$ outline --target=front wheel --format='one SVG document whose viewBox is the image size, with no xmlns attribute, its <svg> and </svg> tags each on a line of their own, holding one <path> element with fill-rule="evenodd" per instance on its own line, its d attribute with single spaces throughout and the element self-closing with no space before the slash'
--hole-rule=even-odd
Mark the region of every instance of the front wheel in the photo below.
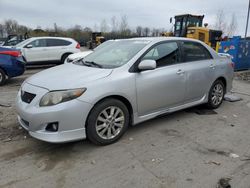
<svg viewBox="0 0 250 188">
<path fill-rule="evenodd" d="M 220 80 L 216 80 L 213 84 L 209 92 L 208 101 L 207 106 L 210 108 L 215 109 L 217 108 L 222 104 L 225 93 L 225 87 L 224 83 Z"/>
<path fill-rule="evenodd" d="M 61 64 L 65 64 L 64 63 L 66 59 L 70 54 L 64 54 L 61 59 Z"/>
<path fill-rule="evenodd" d="M 128 127 L 129 123 L 129 112 L 125 104 L 120 101 L 115 99 L 107 99 L 97 104 L 91 111 L 87 121 L 86 131 L 88 139 L 95 144 L 100 145 L 106 145 L 111 144 L 117 141 L 126 131 Z"/>
<path fill-rule="evenodd" d="M 0 68 L 0 86 L 4 85 L 4 84 L 6 80 L 6 75 L 4 71 Z"/>
</svg>

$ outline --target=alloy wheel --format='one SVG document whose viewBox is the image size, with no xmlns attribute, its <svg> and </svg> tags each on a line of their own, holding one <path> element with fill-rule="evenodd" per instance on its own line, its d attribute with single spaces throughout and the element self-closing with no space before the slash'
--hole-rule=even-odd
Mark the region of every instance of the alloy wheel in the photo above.
<svg viewBox="0 0 250 188">
<path fill-rule="evenodd" d="M 222 102 L 224 94 L 224 90 L 223 86 L 219 83 L 215 85 L 214 86 L 212 92 L 212 97 L 211 95 L 212 103 L 216 106 L 218 105 Z"/>
<path fill-rule="evenodd" d="M 104 110 L 100 112 L 97 118 L 95 127 L 98 135 L 99 136 L 103 139 L 107 140 L 115 138 L 121 131 L 124 126 L 125 120 L 125 116 L 123 112 L 119 107 L 115 106 L 111 106 L 104 109 Z"/>
</svg>

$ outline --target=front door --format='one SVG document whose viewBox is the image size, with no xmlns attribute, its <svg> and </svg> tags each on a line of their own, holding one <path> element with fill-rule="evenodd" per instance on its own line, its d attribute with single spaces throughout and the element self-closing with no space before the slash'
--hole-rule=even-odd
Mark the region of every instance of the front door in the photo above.
<svg viewBox="0 0 250 188">
<path fill-rule="evenodd" d="M 44 39 L 37 39 L 29 43 L 24 47 L 23 52 L 27 62 L 38 62 L 47 61 L 49 60 L 48 53 L 46 45 L 46 40 Z"/>
<path fill-rule="evenodd" d="M 179 65 L 179 50 L 178 46 L 176 42 L 166 42 L 157 45 L 150 50 L 149 49 L 148 53 L 140 60 L 151 59 L 155 60 L 157 64 L 157 68 L 153 70 L 149 70 L 140 72 L 136 74 L 137 101 L 138 109 L 139 116 L 145 115 L 182 104 L 183 102 L 186 90 L 186 76 L 185 71 Z"/>
</svg>

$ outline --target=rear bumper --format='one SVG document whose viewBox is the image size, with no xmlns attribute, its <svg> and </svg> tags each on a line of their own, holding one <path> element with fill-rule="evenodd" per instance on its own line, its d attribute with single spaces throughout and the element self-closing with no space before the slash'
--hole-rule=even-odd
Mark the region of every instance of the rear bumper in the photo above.
<svg viewBox="0 0 250 188">
<path fill-rule="evenodd" d="M 25 65 L 26 63 L 24 61 L 14 60 L 13 59 L 12 65 L 5 68 L 6 72 L 9 78 L 14 77 L 22 75 L 25 71 L 26 69 L 26 65 Z"/>
</svg>

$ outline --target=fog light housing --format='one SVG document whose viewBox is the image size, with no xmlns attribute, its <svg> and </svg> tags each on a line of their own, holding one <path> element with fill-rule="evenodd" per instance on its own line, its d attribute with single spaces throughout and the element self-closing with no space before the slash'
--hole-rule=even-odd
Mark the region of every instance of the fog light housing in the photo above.
<svg viewBox="0 0 250 188">
<path fill-rule="evenodd" d="M 57 122 L 51 122 L 53 123 L 48 123 L 45 129 L 47 131 L 53 132 L 57 132 L 58 131 L 58 127 L 59 123 Z"/>
</svg>

